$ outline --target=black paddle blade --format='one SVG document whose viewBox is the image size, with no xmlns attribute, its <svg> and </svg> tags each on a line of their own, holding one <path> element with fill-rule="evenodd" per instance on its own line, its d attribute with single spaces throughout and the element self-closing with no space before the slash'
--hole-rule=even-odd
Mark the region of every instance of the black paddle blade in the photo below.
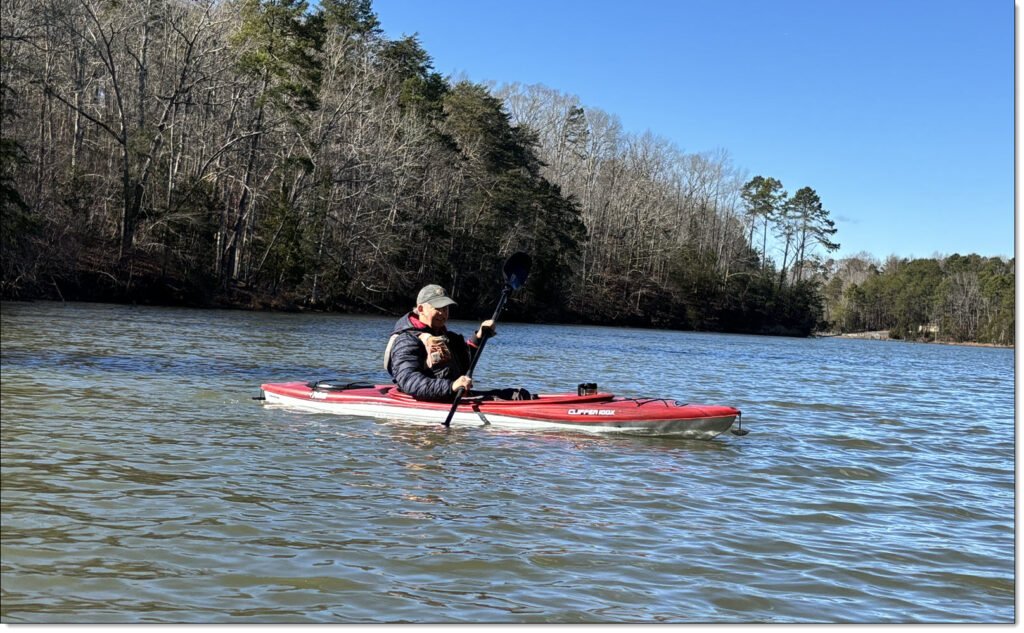
<svg viewBox="0 0 1024 633">
<path fill-rule="evenodd" d="M 514 290 L 520 288 L 525 282 L 531 266 L 531 259 L 529 255 L 523 252 L 516 252 L 504 263 L 503 272 L 507 284 Z"/>
</svg>

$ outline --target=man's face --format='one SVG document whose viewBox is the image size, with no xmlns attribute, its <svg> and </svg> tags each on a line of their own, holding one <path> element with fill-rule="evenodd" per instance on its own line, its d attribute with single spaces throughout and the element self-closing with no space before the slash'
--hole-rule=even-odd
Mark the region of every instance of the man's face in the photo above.
<svg viewBox="0 0 1024 633">
<path fill-rule="evenodd" d="M 449 311 L 449 305 L 442 308 L 435 308 L 428 303 L 417 305 L 417 311 L 419 320 L 432 329 L 438 330 L 445 327 L 448 319 Z"/>
</svg>

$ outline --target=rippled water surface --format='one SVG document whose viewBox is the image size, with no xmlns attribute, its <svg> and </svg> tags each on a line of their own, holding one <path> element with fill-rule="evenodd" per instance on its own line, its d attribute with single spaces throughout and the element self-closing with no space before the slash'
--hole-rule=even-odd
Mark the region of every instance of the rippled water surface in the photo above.
<svg viewBox="0 0 1024 633">
<path fill-rule="evenodd" d="M 834 339 L 816 340 L 502 323 L 475 371 L 478 387 L 523 386 L 542 392 L 573 390 L 578 382 L 594 382 L 615 393 L 737 406 L 751 434 L 696 441 L 433 428 L 377 420 L 265 408 L 253 399 L 261 382 L 337 377 L 386 382 L 380 355 L 394 319 L 329 315 L 294 315 L 56 303 L 2 304 L 2 617 L 4 622 L 1001 622 L 1014 622 L 1014 359 L 1013 350 Z M 467 334 L 474 324 L 459 321 L 453 325 Z"/>
</svg>

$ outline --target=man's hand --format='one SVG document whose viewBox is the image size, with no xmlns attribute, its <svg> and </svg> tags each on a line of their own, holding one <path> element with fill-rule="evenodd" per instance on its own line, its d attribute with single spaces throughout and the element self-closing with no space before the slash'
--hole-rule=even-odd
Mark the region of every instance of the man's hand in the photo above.
<svg viewBox="0 0 1024 633">
<path fill-rule="evenodd" d="M 482 322 L 476 334 L 477 339 L 480 340 L 496 335 L 495 323 L 493 319 L 489 319 L 483 322 Z"/>
<path fill-rule="evenodd" d="M 451 359 L 451 353 L 446 343 L 445 337 L 437 336 L 433 336 L 425 333 L 418 336 L 426 348 L 427 356 L 427 367 L 432 368 L 447 362 Z"/>
<path fill-rule="evenodd" d="M 453 393 L 459 389 L 463 387 L 464 391 L 468 391 L 472 388 L 473 382 L 471 377 L 464 375 L 453 381 L 451 389 L 452 388 Z"/>
</svg>

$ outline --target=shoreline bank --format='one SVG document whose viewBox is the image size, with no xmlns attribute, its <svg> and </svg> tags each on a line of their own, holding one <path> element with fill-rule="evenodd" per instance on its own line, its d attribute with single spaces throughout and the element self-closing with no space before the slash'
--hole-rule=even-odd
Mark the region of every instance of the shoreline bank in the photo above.
<svg viewBox="0 0 1024 633">
<path fill-rule="evenodd" d="M 875 340 L 911 343 L 934 344 L 975 347 L 988 347 L 995 348 L 1014 349 L 1016 345 L 1007 345 L 992 343 L 975 342 L 969 341 L 962 342 L 943 340 L 932 341 L 924 340 L 916 340 L 898 339 L 890 337 L 888 330 L 873 331 L 846 333 L 817 333 L 812 336 L 823 338 L 840 338 L 864 340 Z"/>
</svg>

